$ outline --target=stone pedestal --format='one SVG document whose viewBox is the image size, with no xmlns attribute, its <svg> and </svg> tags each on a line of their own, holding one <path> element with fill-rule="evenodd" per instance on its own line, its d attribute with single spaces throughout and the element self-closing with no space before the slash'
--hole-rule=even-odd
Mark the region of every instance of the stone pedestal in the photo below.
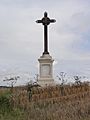
<svg viewBox="0 0 90 120">
<path fill-rule="evenodd" d="M 48 85 L 52 86 L 51 85 L 53 86 L 54 85 L 53 72 L 53 61 L 54 61 L 50 55 L 48 54 L 44 54 L 38 59 L 39 63 L 39 73 L 38 84 L 41 86 L 50 86 Z"/>
</svg>

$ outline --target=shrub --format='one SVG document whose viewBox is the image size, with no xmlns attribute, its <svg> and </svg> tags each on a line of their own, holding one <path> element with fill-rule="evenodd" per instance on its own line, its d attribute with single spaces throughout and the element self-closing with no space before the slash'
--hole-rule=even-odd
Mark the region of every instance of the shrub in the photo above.
<svg viewBox="0 0 90 120">
<path fill-rule="evenodd" d="M 3 93 L 5 94 L 1 94 L 0 97 L 0 112 L 4 113 L 5 112 L 9 112 L 12 108 L 10 102 L 10 95 L 12 94 L 8 93 Z"/>
</svg>

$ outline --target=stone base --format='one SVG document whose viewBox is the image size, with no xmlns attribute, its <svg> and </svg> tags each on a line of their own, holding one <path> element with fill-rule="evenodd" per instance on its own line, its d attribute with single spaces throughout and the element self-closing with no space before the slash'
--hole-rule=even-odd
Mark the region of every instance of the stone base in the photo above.
<svg viewBox="0 0 90 120">
<path fill-rule="evenodd" d="M 55 79 L 43 78 L 39 78 L 38 83 L 39 85 L 43 87 L 50 86 L 54 86 L 55 85 L 54 80 Z"/>
<path fill-rule="evenodd" d="M 54 61 L 50 55 L 48 54 L 44 54 L 38 59 L 39 63 L 39 75 L 38 84 L 41 86 L 45 86 L 48 85 L 46 86 L 54 85 L 53 72 L 53 61 Z"/>
</svg>

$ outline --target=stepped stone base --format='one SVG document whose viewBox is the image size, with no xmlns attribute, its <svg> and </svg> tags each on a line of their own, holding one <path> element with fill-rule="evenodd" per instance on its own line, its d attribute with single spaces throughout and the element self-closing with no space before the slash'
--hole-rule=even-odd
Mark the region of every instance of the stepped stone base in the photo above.
<svg viewBox="0 0 90 120">
<path fill-rule="evenodd" d="M 45 86 L 48 85 L 46 86 L 54 85 L 53 72 L 53 61 L 54 61 L 50 55 L 48 54 L 44 54 L 38 59 L 39 63 L 39 75 L 38 84 L 41 86 Z"/>
<path fill-rule="evenodd" d="M 54 86 L 55 85 L 54 80 L 55 79 L 51 79 L 43 78 L 41 79 L 39 78 L 38 84 L 43 87 L 48 86 Z"/>
</svg>

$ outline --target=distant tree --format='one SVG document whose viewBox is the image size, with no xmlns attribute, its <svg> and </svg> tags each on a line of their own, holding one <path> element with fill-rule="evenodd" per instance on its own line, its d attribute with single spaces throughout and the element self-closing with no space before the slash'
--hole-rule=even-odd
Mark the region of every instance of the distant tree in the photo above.
<svg viewBox="0 0 90 120">
<path fill-rule="evenodd" d="M 29 101 L 31 101 L 32 97 L 32 87 L 33 87 L 31 82 L 28 82 L 27 86 L 27 90 L 29 97 Z"/>
<path fill-rule="evenodd" d="M 75 84 L 77 85 L 81 85 L 81 76 L 76 75 L 75 77 L 74 75 Z"/>
<path fill-rule="evenodd" d="M 34 82 L 33 80 L 30 80 L 27 84 L 27 90 L 29 97 L 29 101 L 33 100 L 32 99 L 32 88 L 35 87 L 40 87 L 37 82 L 38 81 Z"/>
<path fill-rule="evenodd" d="M 37 74 L 36 73 L 34 79 L 37 83 L 38 82 L 38 78 L 40 76 Z"/>
<path fill-rule="evenodd" d="M 57 76 L 58 78 L 61 82 L 60 86 L 61 90 L 61 94 L 64 95 L 64 86 L 67 81 L 66 77 L 66 73 L 64 72 L 59 72 L 61 73 Z"/>
<path fill-rule="evenodd" d="M 6 83 L 9 84 L 11 88 L 12 93 L 13 91 L 13 87 L 16 83 L 17 81 L 20 77 L 21 76 L 16 76 L 14 77 L 9 77 L 11 78 L 4 77 L 6 78 L 2 81 L 8 82 Z"/>
<path fill-rule="evenodd" d="M 77 76 L 73 76 L 73 77 L 75 81 L 76 86 L 77 85 L 81 85 L 82 84 L 81 79 L 87 78 L 85 76 L 81 76 L 75 75 Z"/>
<path fill-rule="evenodd" d="M 58 78 L 61 82 L 61 86 L 63 86 L 67 81 L 66 77 L 66 73 L 64 72 L 59 72 L 61 73 L 57 76 Z"/>
</svg>

